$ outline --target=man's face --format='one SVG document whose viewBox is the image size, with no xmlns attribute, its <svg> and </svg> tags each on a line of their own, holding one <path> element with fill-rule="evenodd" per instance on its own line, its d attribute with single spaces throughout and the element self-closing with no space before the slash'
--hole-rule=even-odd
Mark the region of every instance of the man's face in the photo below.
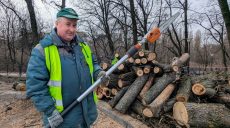
<svg viewBox="0 0 230 128">
<path fill-rule="evenodd" d="M 62 17 L 60 19 L 56 21 L 56 25 L 58 37 L 59 35 L 63 40 L 68 42 L 72 40 L 74 38 L 76 31 L 77 20 L 75 19 L 70 19 Z"/>
</svg>

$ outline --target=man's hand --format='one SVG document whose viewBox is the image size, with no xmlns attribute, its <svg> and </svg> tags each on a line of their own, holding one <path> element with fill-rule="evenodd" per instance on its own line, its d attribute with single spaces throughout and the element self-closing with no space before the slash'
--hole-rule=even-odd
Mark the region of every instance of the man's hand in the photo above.
<svg viewBox="0 0 230 128">
<path fill-rule="evenodd" d="M 50 125 L 51 128 L 55 128 L 60 125 L 63 121 L 63 119 L 59 112 L 56 110 L 55 109 L 52 113 L 52 114 L 49 118 L 48 116 L 48 121 Z"/>
<path fill-rule="evenodd" d="M 102 77 L 101 81 L 101 85 L 108 85 L 109 83 L 110 77 L 108 76 L 106 76 L 106 72 L 104 71 L 100 71 L 97 77 L 98 80 L 101 76 Z"/>
</svg>

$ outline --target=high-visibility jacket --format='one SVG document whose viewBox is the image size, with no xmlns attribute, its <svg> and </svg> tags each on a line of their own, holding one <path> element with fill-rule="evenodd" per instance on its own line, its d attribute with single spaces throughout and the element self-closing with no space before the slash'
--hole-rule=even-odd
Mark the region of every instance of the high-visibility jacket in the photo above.
<svg viewBox="0 0 230 128">
<path fill-rule="evenodd" d="M 49 86 L 49 90 L 50 94 L 55 101 L 55 106 L 58 111 L 61 112 L 64 110 L 62 98 L 62 89 L 61 85 L 62 81 L 62 74 L 60 58 L 57 46 L 53 45 L 51 45 L 49 46 L 44 48 L 45 58 L 46 62 L 46 66 L 48 70 L 50 73 L 50 79 L 47 85 Z M 93 74 L 94 68 L 93 70 L 92 53 L 90 48 L 87 44 L 83 43 L 79 43 L 79 44 L 82 48 L 82 52 L 89 67 L 91 76 L 92 78 L 92 83 L 94 82 L 93 78 Z M 94 100 L 96 103 L 98 99 L 97 98 L 96 94 L 94 92 Z"/>
<path fill-rule="evenodd" d="M 116 57 L 115 56 L 111 63 L 113 65 L 117 63 L 118 62 L 118 58 Z"/>
</svg>

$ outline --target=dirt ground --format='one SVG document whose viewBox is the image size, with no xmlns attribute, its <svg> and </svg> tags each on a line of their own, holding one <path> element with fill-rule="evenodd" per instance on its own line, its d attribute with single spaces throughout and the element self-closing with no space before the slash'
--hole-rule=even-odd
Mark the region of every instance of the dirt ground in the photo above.
<svg viewBox="0 0 230 128">
<path fill-rule="evenodd" d="M 12 78 L 8 78 L 1 76 L 0 77 L 0 127 L 3 128 L 40 128 L 42 127 L 41 116 L 39 112 L 37 112 L 32 103 L 30 100 L 25 100 L 23 96 L 26 92 L 14 91 L 12 88 L 13 82 L 18 79 Z M 96 122 L 93 126 L 93 128 L 112 128 L 110 127 L 117 128 L 124 128 L 119 123 L 110 118 L 104 113 L 99 110 L 98 109 L 99 115 L 99 116 Z"/>
</svg>

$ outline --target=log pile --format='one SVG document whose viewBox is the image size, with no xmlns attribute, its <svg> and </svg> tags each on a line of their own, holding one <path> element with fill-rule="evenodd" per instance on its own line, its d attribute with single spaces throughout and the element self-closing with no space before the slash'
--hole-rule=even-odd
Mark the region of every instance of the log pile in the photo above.
<svg viewBox="0 0 230 128">
<path fill-rule="evenodd" d="M 133 115 L 134 112 L 137 118 L 148 119 L 152 120 L 157 119 L 162 119 L 162 117 L 168 117 L 174 122 L 173 125 L 185 127 L 193 126 L 198 127 L 230 127 L 230 95 L 229 74 L 222 73 L 216 74 L 218 73 L 209 74 L 201 76 L 190 76 L 189 74 L 183 73 L 184 66 L 189 58 L 189 54 L 185 53 L 182 56 L 173 58 L 170 64 L 164 64 L 157 61 L 155 53 L 148 51 L 141 51 L 119 66 L 110 77 L 111 79 L 109 84 L 98 87 L 96 92 L 100 99 L 107 101 L 110 106 L 121 113 Z M 104 70 L 108 70 L 110 68 L 103 68 Z M 151 123 L 145 122 L 149 124 L 151 127 Z M 214 110 L 218 108 L 218 111 Z"/>
</svg>

